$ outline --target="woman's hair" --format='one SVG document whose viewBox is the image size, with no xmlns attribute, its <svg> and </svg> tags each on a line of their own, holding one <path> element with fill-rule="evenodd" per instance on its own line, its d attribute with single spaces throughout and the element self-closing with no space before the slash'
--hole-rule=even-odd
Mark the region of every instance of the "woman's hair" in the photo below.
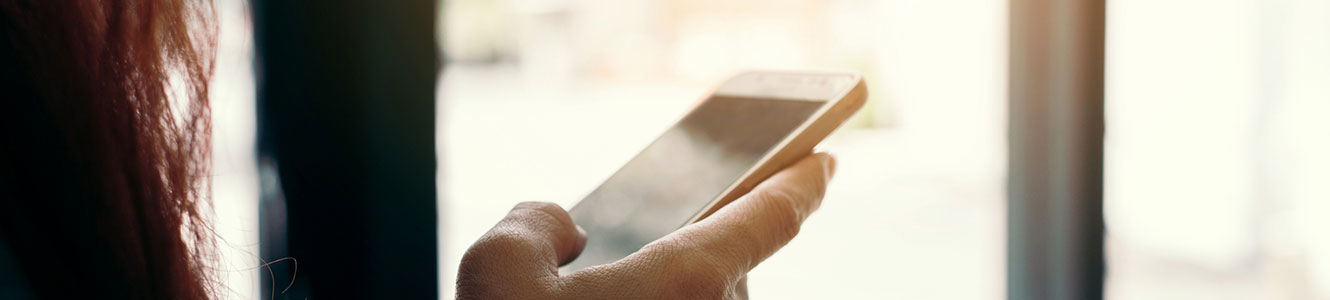
<svg viewBox="0 0 1330 300">
<path fill-rule="evenodd" d="M 205 216 L 210 211 L 207 183 L 210 131 L 207 84 L 212 73 L 215 38 L 215 13 L 209 0 L 0 0 L 0 232 L 29 291 L 39 298 L 80 299 L 204 299 L 215 295 L 213 237 Z"/>
</svg>

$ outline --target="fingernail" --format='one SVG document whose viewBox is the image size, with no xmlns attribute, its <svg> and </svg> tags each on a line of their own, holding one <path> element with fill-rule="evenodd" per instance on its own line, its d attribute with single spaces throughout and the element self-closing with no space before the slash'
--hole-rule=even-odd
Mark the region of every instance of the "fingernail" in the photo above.
<svg viewBox="0 0 1330 300">
<path fill-rule="evenodd" d="M 587 239 L 587 233 L 581 226 L 575 225 L 578 235 L 577 240 L 569 254 L 564 260 L 560 262 L 560 265 L 564 265 L 576 259 L 584 250 L 586 245 Z"/>
</svg>

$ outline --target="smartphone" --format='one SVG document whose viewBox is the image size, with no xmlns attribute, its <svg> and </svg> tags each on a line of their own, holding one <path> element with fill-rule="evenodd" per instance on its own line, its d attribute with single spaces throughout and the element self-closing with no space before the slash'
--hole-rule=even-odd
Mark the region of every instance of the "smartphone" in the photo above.
<svg viewBox="0 0 1330 300">
<path fill-rule="evenodd" d="M 736 75 L 720 84 L 681 119 L 584 198 L 569 211 L 574 221 L 587 232 L 587 243 L 578 258 L 561 268 L 560 272 L 566 274 L 588 267 L 614 262 L 634 253 L 649 243 L 689 224 L 699 221 L 747 192 L 771 175 L 811 153 L 814 146 L 838 127 L 864 104 L 868 92 L 861 76 L 851 72 L 791 72 L 755 71 Z"/>
</svg>

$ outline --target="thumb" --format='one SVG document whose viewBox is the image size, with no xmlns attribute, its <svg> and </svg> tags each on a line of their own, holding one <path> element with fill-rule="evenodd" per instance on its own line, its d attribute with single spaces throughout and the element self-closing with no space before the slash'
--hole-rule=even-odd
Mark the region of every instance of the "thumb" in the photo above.
<svg viewBox="0 0 1330 300">
<path fill-rule="evenodd" d="M 557 278 L 559 265 L 569 262 L 579 255 L 586 243 L 586 233 L 575 225 L 567 212 L 556 204 L 544 202 L 524 202 L 515 206 L 506 217 L 480 238 L 465 254 L 459 268 L 459 279 L 474 282 L 523 282 L 536 284 Z M 464 282 L 459 281 L 459 290 L 465 288 Z"/>
</svg>

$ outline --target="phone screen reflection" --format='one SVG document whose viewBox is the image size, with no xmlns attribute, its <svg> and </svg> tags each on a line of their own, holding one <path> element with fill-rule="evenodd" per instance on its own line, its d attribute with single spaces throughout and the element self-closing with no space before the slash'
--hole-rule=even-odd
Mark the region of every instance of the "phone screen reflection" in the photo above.
<svg viewBox="0 0 1330 300">
<path fill-rule="evenodd" d="M 825 101 L 756 99 L 752 98 L 717 96 L 702 103 L 594 190 L 570 211 L 574 221 L 586 231 L 588 236 L 586 247 L 577 259 L 560 270 L 565 273 L 591 266 L 613 262 L 635 252 L 647 244 L 680 228 L 756 164 L 770 151 L 821 108 Z"/>
</svg>

